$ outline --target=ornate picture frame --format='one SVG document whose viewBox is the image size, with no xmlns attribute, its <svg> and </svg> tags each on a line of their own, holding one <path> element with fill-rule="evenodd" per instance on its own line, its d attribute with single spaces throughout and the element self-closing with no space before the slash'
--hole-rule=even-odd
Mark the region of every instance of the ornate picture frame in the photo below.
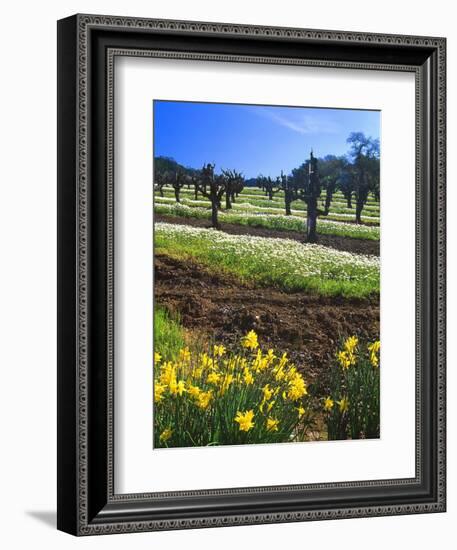
<svg viewBox="0 0 457 550">
<path fill-rule="evenodd" d="M 445 455 L 445 239 L 446 117 L 446 40 L 442 38 L 254 26 L 80 14 L 58 21 L 58 529 L 76 535 L 101 534 L 420 513 L 443 512 L 446 506 Z M 203 490 L 116 494 L 114 483 L 114 319 L 113 311 L 114 257 L 113 176 L 114 58 L 124 56 L 287 65 L 406 72 L 415 74 L 416 160 L 416 366 L 415 453 L 416 475 L 411 478 L 352 481 Z"/>
</svg>

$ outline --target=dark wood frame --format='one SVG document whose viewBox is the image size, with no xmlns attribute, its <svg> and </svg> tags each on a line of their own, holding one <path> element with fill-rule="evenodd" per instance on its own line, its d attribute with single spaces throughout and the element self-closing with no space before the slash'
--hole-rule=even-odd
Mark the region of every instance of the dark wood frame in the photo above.
<svg viewBox="0 0 457 550">
<path fill-rule="evenodd" d="M 86 15 L 77 15 L 58 21 L 58 471 L 58 529 L 80 535 L 292 521 L 445 511 L 445 42 L 443 38 L 372 34 Z M 113 188 L 112 151 L 113 59 L 125 54 L 192 59 L 210 59 L 222 62 L 273 63 L 366 69 L 412 71 L 416 76 L 416 303 L 417 307 L 416 408 L 416 474 L 415 478 L 292 486 L 280 486 L 151 494 L 118 495 L 113 489 L 113 340 L 113 228 L 112 205 Z"/>
</svg>

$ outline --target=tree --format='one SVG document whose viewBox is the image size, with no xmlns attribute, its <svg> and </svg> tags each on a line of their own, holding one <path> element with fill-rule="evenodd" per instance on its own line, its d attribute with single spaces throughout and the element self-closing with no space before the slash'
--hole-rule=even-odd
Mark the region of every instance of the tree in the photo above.
<svg viewBox="0 0 457 550">
<path fill-rule="evenodd" d="M 211 204 L 211 217 L 212 227 L 216 229 L 221 229 L 218 220 L 218 210 L 220 207 L 221 198 L 226 190 L 226 178 L 222 175 L 215 175 L 214 170 L 215 164 L 208 164 L 203 166 L 199 176 L 195 181 L 196 188 L 202 195 L 210 200 Z"/>
<path fill-rule="evenodd" d="M 323 216 L 324 214 L 326 217 L 329 213 L 331 202 L 333 198 L 333 195 L 336 190 L 338 182 L 340 182 L 344 173 L 347 168 L 348 162 L 345 156 L 337 157 L 333 155 L 328 155 L 322 159 L 319 159 L 319 174 L 321 183 L 326 192 Z"/>
<path fill-rule="evenodd" d="M 158 156 L 154 158 L 154 190 L 159 192 L 163 198 L 163 187 L 166 185 L 173 187 L 176 201 L 180 203 L 180 189 L 186 185 L 189 187 L 193 185 L 195 179 L 198 175 L 198 170 L 179 164 L 176 160 L 171 157 Z"/>
<path fill-rule="evenodd" d="M 297 198 L 302 200 L 306 203 L 307 207 L 306 241 L 312 243 L 317 242 L 317 217 L 322 212 L 318 210 L 317 206 L 321 191 L 321 184 L 318 172 L 317 161 L 311 150 L 309 159 L 297 169 L 293 169 L 291 176 L 296 189 Z"/>
<path fill-rule="evenodd" d="M 279 178 L 277 178 L 279 188 L 284 191 L 285 215 L 291 215 L 291 205 L 293 201 L 297 199 L 297 193 L 295 184 L 293 178 L 286 175 L 281 170 L 281 174 Z"/>
<path fill-rule="evenodd" d="M 370 192 L 379 195 L 380 152 L 379 140 L 368 137 L 362 132 L 352 132 L 347 140 L 351 147 L 349 154 L 353 162 L 352 166 L 353 180 L 356 202 L 356 223 L 361 223 L 361 216 L 363 208 L 367 201 Z"/>
<path fill-rule="evenodd" d="M 341 191 L 346 200 L 347 204 L 347 208 L 351 209 L 353 208 L 352 203 L 352 197 L 354 192 L 353 177 L 352 172 L 351 165 L 348 164 L 343 171 L 340 178 L 338 182 L 338 187 Z"/>
<path fill-rule="evenodd" d="M 174 191 L 176 202 L 180 203 L 180 192 L 181 188 L 185 186 L 188 182 L 189 181 L 186 176 L 181 170 L 177 170 L 174 175 L 174 177 L 171 184 L 172 184 Z"/>
<path fill-rule="evenodd" d="M 163 188 L 167 183 L 167 176 L 165 172 L 160 172 L 156 171 L 155 173 L 154 182 L 154 192 L 159 192 L 161 197 L 165 196 L 164 195 L 163 192 Z"/>
<path fill-rule="evenodd" d="M 160 156 L 154 158 L 154 170 L 155 174 L 160 173 L 174 173 L 181 167 L 175 159 L 171 157 Z"/>
<path fill-rule="evenodd" d="M 222 174 L 225 180 L 225 187 L 226 209 L 232 209 L 232 202 L 235 202 L 235 195 L 242 191 L 244 184 L 244 179 L 241 173 L 240 173 L 235 170 L 222 170 Z"/>
<path fill-rule="evenodd" d="M 266 177 L 260 174 L 257 178 L 257 185 L 265 191 L 266 196 L 268 196 L 269 200 L 273 200 L 273 195 L 281 190 L 278 186 L 278 181 L 272 180 L 270 176 Z"/>
</svg>

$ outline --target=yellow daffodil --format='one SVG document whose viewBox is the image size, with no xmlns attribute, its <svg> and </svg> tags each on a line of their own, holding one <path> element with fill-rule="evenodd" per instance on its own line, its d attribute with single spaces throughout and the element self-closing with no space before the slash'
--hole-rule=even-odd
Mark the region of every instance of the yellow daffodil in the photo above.
<svg viewBox="0 0 457 550">
<path fill-rule="evenodd" d="M 337 358 L 341 366 L 344 370 L 348 369 L 351 365 L 351 359 L 347 351 L 339 351 L 337 354 Z"/>
<path fill-rule="evenodd" d="M 176 379 L 169 384 L 170 393 L 175 396 L 178 396 L 176 395 L 182 396 L 185 391 L 186 393 L 185 383 L 183 380 L 179 380 L 179 382 L 176 382 Z"/>
<path fill-rule="evenodd" d="M 270 390 L 269 384 L 267 384 L 262 388 L 263 392 L 263 399 L 265 402 L 270 400 L 273 394 L 273 390 L 271 388 Z"/>
<path fill-rule="evenodd" d="M 214 366 L 214 359 L 208 356 L 207 353 L 203 353 L 200 358 L 200 364 L 203 369 L 209 368 Z"/>
<path fill-rule="evenodd" d="M 269 417 L 267 420 L 267 430 L 270 431 L 278 431 L 279 420 Z"/>
<path fill-rule="evenodd" d="M 293 379 L 289 383 L 289 389 L 287 393 L 287 397 L 291 400 L 294 401 L 299 399 L 305 395 L 307 395 L 307 387 L 303 378 L 300 373 L 296 373 Z"/>
<path fill-rule="evenodd" d="M 199 366 L 199 367 L 194 368 L 191 374 L 192 378 L 196 379 L 200 379 L 203 373 L 203 368 Z"/>
<path fill-rule="evenodd" d="M 350 336 L 352 337 L 347 338 L 345 342 L 344 343 L 344 349 L 350 354 L 354 354 L 358 344 L 358 338 L 354 336 Z"/>
<path fill-rule="evenodd" d="M 343 397 L 340 401 L 337 402 L 339 406 L 339 409 L 341 413 L 347 412 L 349 407 L 349 401 L 347 397 Z"/>
<path fill-rule="evenodd" d="M 174 431 L 169 428 L 167 428 L 160 434 L 159 439 L 161 442 L 165 442 L 169 440 L 171 437 Z"/>
<path fill-rule="evenodd" d="M 287 353 L 283 353 L 283 354 L 279 362 L 275 368 L 274 367 L 275 379 L 276 381 L 280 382 L 286 378 L 287 374 L 285 368 L 288 362 Z"/>
<path fill-rule="evenodd" d="M 181 362 L 185 363 L 189 362 L 191 358 L 191 354 L 188 347 L 184 347 L 186 348 L 182 348 L 179 352 L 179 358 Z"/>
<path fill-rule="evenodd" d="M 287 354 L 287 352 L 284 352 L 279 362 L 279 364 L 278 366 L 280 369 L 285 367 L 288 361 Z"/>
<path fill-rule="evenodd" d="M 211 384 L 218 384 L 220 380 L 221 376 L 219 373 L 215 372 L 210 372 L 212 373 L 209 373 L 207 378 L 207 382 Z"/>
<path fill-rule="evenodd" d="M 159 364 L 162 358 L 161 354 L 157 352 L 154 352 L 154 360 L 155 364 Z"/>
<path fill-rule="evenodd" d="M 247 385 L 252 385 L 254 381 L 254 378 L 248 367 L 247 366 L 244 370 L 243 377 L 244 381 L 246 384 Z"/>
<path fill-rule="evenodd" d="M 283 368 L 279 368 L 275 369 L 275 380 L 279 382 L 281 382 L 286 376 L 285 372 Z"/>
<path fill-rule="evenodd" d="M 305 413 L 305 409 L 301 406 L 296 409 L 298 413 L 298 417 L 301 418 L 302 418 L 302 417 Z"/>
<path fill-rule="evenodd" d="M 225 353 L 226 352 L 226 348 L 222 345 L 214 345 L 213 350 L 213 352 L 214 356 L 218 357 L 222 357 Z"/>
<path fill-rule="evenodd" d="M 191 384 L 190 384 L 187 391 L 188 391 L 189 395 L 194 398 L 198 398 L 201 392 L 201 390 L 198 386 Z"/>
<path fill-rule="evenodd" d="M 264 370 L 267 364 L 267 360 L 263 358 L 262 350 L 258 349 L 256 355 L 256 356 L 252 364 L 252 367 L 255 372 L 260 372 L 258 371 Z"/>
<path fill-rule="evenodd" d="M 334 402 L 330 396 L 329 396 L 325 398 L 324 403 L 324 408 L 326 411 L 330 411 L 333 407 L 334 406 Z"/>
<path fill-rule="evenodd" d="M 379 365 L 379 357 L 380 345 L 380 341 L 378 340 L 367 346 L 368 350 L 370 353 L 370 361 L 373 367 L 378 367 Z"/>
<path fill-rule="evenodd" d="M 224 395 L 227 390 L 234 380 L 234 376 L 231 374 L 227 374 L 224 378 L 221 385 L 220 390 L 220 394 L 223 395 Z"/>
<path fill-rule="evenodd" d="M 347 370 L 351 366 L 355 365 L 357 361 L 356 351 L 358 344 L 358 337 L 352 336 L 345 340 L 343 345 L 343 349 L 337 353 L 337 359 L 343 369 L 343 370 Z"/>
<path fill-rule="evenodd" d="M 246 336 L 242 338 L 242 346 L 248 349 L 255 350 L 258 346 L 258 337 L 256 333 L 252 330 L 248 332 Z"/>
<path fill-rule="evenodd" d="M 239 430 L 247 432 L 255 426 L 253 420 L 254 416 L 254 412 L 252 409 L 242 413 L 239 410 L 234 420 L 236 422 L 239 424 Z"/>
<path fill-rule="evenodd" d="M 176 370 L 173 364 L 170 361 L 163 364 L 161 369 L 159 378 L 161 383 L 167 385 L 169 385 L 172 381 L 176 381 Z"/>
<path fill-rule="evenodd" d="M 276 359 L 276 357 L 273 349 L 269 349 L 266 356 L 268 366 L 269 365 Z"/>
<path fill-rule="evenodd" d="M 269 413 L 275 404 L 277 400 L 273 400 L 269 402 L 267 402 L 264 400 L 263 399 L 259 406 L 259 409 L 261 413 L 264 413 L 265 405 L 266 407 L 266 411 Z"/>
<path fill-rule="evenodd" d="M 295 376 L 297 372 L 297 370 L 295 366 L 291 366 L 288 371 L 286 377 L 289 381 L 293 379 Z"/>
<path fill-rule="evenodd" d="M 212 397 L 212 390 L 205 392 L 200 392 L 198 396 L 197 404 L 200 409 L 206 410 L 208 407 L 211 401 Z"/>
<path fill-rule="evenodd" d="M 238 366 L 240 366 L 240 363 L 237 356 L 233 357 L 228 360 L 224 360 L 225 370 L 231 372 L 235 371 Z"/>
<path fill-rule="evenodd" d="M 157 404 L 161 401 L 166 390 L 166 386 L 155 381 L 154 386 L 154 399 Z"/>
</svg>

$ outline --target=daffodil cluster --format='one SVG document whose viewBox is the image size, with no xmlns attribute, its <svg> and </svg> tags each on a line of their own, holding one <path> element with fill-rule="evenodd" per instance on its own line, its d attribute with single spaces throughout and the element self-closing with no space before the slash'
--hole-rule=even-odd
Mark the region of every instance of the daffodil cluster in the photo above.
<svg viewBox="0 0 457 550">
<path fill-rule="evenodd" d="M 305 439 L 311 416 L 308 399 L 308 389 L 305 379 L 289 359 L 286 353 L 276 353 L 274 349 L 261 350 L 257 333 L 251 330 L 241 338 L 238 352 L 228 351 L 224 345 L 216 344 L 205 350 L 191 350 L 187 347 L 181 348 L 173 360 L 163 360 L 159 349 L 155 351 L 154 380 L 154 440 L 156 446 L 197 446 L 223 444 L 259 443 L 301 440 Z"/>
<path fill-rule="evenodd" d="M 323 398 L 323 407 L 326 420 L 329 439 L 341 439 L 378 438 L 380 433 L 380 374 L 379 370 L 380 364 L 380 340 L 362 346 L 357 337 L 351 336 L 342 343 L 341 348 L 336 354 L 336 364 L 331 373 L 330 394 Z"/>
</svg>

